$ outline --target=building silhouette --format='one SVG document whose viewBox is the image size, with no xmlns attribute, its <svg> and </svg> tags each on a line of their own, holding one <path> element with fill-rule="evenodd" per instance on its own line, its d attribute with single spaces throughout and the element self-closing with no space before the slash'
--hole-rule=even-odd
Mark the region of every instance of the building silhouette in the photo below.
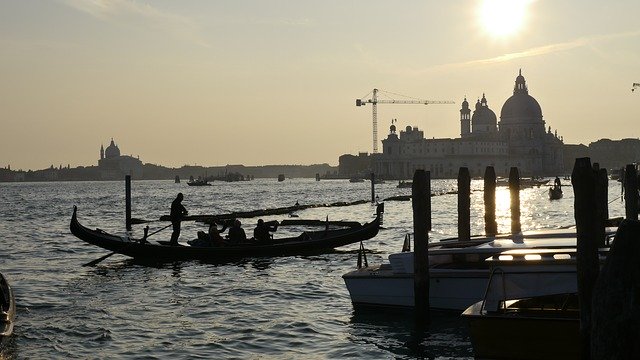
<svg viewBox="0 0 640 360">
<path fill-rule="evenodd" d="M 499 122 L 495 113 L 489 106 L 485 93 L 476 103 L 472 114 L 466 96 L 462 103 L 460 114 L 461 138 L 426 138 L 423 130 L 409 126 L 399 132 L 395 125 L 391 125 L 387 138 L 382 140 L 384 152 L 371 155 L 373 171 L 379 176 L 387 178 L 406 179 L 411 178 L 416 169 L 424 169 L 431 172 L 431 178 L 455 178 L 460 167 L 467 167 L 472 176 L 481 176 L 488 165 L 494 166 L 497 174 L 507 175 L 511 166 L 518 166 L 521 176 L 554 176 L 563 172 L 563 141 L 546 126 L 538 101 L 529 94 L 525 79 L 521 72 L 516 78 L 513 93 L 503 104 Z"/>
<path fill-rule="evenodd" d="M 98 166 L 101 180 L 120 180 L 126 175 L 130 175 L 135 179 L 141 179 L 143 176 L 143 166 L 140 160 L 131 156 L 125 155 L 121 155 L 120 150 L 112 138 L 110 144 L 105 150 L 102 144 L 100 150 L 100 158 L 98 161 Z"/>
</svg>

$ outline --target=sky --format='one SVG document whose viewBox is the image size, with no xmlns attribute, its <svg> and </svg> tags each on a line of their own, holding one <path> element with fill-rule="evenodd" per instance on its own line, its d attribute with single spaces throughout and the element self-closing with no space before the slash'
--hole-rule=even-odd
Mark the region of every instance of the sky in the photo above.
<svg viewBox="0 0 640 360">
<path fill-rule="evenodd" d="M 340 154 L 372 151 L 372 106 L 355 107 L 356 98 L 368 99 L 373 88 L 424 100 L 451 100 L 456 104 L 406 105 L 378 104 L 379 141 L 387 135 L 391 119 L 397 119 L 397 127 L 416 126 L 425 131 L 425 137 L 454 138 L 460 135 L 459 109 L 465 95 L 472 104 L 485 93 L 490 108 L 499 116 L 504 101 L 512 95 L 515 78 L 521 68 L 531 94 L 541 105 L 545 122 L 568 144 L 586 144 L 601 138 L 638 138 L 640 134 L 640 91 L 631 92 L 632 83 L 640 81 L 640 1 L 472 0 L 429 1 L 329 0 L 128 1 L 124 0 L 1 0 L 0 5 L 0 166 L 15 169 L 42 169 L 52 165 L 96 166 L 101 145 L 107 146 L 113 137 L 123 154 L 138 156 L 144 162 L 168 166 L 244 164 L 248 165 L 337 163 Z M 398 94 L 386 98 L 405 99 Z"/>
</svg>

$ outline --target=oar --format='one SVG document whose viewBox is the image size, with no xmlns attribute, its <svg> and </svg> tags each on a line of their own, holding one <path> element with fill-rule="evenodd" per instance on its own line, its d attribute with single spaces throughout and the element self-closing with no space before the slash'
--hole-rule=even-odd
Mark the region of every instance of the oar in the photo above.
<svg viewBox="0 0 640 360">
<path fill-rule="evenodd" d="M 117 253 L 116 252 L 112 252 L 92 261 L 83 265 L 84 267 L 88 267 L 93 266 L 113 255 Z M 170 224 L 166 226 L 146 236 L 145 236 L 144 240 L 150 236 L 159 232 L 167 228 L 173 224 Z M 149 230 L 146 230 L 145 228 L 145 232 Z"/>
<path fill-rule="evenodd" d="M 161 220 L 147 220 L 136 218 L 132 218 L 131 220 L 131 224 L 134 225 L 138 224 L 142 224 L 159 221 Z"/>
<path fill-rule="evenodd" d="M 81 266 L 86 267 L 88 267 L 93 266 L 97 264 L 111 256 L 115 254 L 115 252 L 111 252 L 111 253 L 94 260 L 83 265 Z"/>
</svg>

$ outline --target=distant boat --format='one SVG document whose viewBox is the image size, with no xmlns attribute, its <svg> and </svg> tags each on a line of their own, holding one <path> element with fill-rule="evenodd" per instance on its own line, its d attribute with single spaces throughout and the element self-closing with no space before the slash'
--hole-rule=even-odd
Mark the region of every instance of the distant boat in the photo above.
<svg viewBox="0 0 640 360">
<path fill-rule="evenodd" d="M 520 187 L 521 189 L 533 187 L 539 187 L 543 185 L 545 185 L 551 180 L 547 179 L 522 178 L 520 178 Z M 497 178 L 496 186 L 509 186 L 509 179 L 507 178 L 499 178 L 498 180 Z"/>
<path fill-rule="evenodd" d="M 283 174 L 279 174 L 277 179 L 278 179 L 279 182 L 281 182 L 285 180 L 285 175 Z"/>
<path fill-rule="evenodd" d="M 557 187 L 550 187 L 549 190 L 549 196 L 550 200 L 554 200 L 561 199 L 563 196 L 563 192 L 560 186 Z"/>
<path fill-rule="evenodd" d="M 15 299 L 13 290 L 4 276 L 0 273 L 0 349 L 4 348 L 13 332 L 13 328 L 15 319 L 16 312 Z"/>
<path fill-rule="evenodd" d="M 406 181 L 402 180 L 398 182 L 397 188 L 411 188 L 412 186 L 412 182 L 410 181 Z"/>
<path fill-rule="evenodd" d="M 353 177 L 349 179 L 349 182 L 353 183 L 357 183 L 364 182 L 364 179 L 359 177 Z"/>
<path fill-rule="evenodd" d="M 199 179 L 201 178 L 197 179 L 190 180 L 186 183 L 190 186 L 209 186 L 213 185 L 211 184 L 205 179 Z"/>
</svg>

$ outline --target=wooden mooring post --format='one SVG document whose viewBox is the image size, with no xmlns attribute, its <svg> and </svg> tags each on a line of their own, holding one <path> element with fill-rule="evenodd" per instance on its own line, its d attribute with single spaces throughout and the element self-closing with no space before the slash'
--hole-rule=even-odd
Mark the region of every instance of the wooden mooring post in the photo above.
<svg viewBox="0 0 640 360">
<path fill-rule="evenodd" d="M 370 176 L 371 186 L 371 202 L 374 203 L 375 203 L 375 173 L 371 172 Z"/>
<path fill-rule="evenodd" d="M 125 213 L 126 211 L 125 218 L 126 230 L 129 231 L 133 230 L 132 229 L 131 218 L 131 175 L 126 175 L 125 178 Z"/>
<path fill-rule="evenodd" d="M 429 312 L 429 283 L 428 232 L 431 224 L 430 201 L 430 173 L 423 170 L 416 170 L 414 174 L 412 188 L 413 225 L 414 227 L 414 303 L 416 314 L 416 325 L 421 328 L 430 321 Z"/>
<path fill-rule="evenodd" d="M 606 242 L 606 222 L 608 218 L 608 177 L 606 169 L 600 168 L 598 163 L 594 163 L 593 165 L 595 180 L 595 190 L 596 212 L 596 231 L 597 231 L 596 235 L 598 247 L 604 247 Z"/>
<path fill-rule="evenodd" d="M 458 241 L 466 241 L 470 240 L 471 231 L 470 228 L 470 187 L 471 179 L 469 171 L 467 167 L 460 167 L 457 180 L 458 192 L 458 203 L 457 207 L 458 211 Z"/>
<path fill-rule="evenodd" d="M 519 172 L 517 167 L 511 167 L 509 175 L 510 206 L 511 214 L 511 234 L 517 234 L 521 233 L 521 226 L 520 219 L 521 215 L 520 206 L 520 196 L 519 192 L 520 188 L 520 183 Z"/>
<path fill-rule="evenodd" d="M 633 220 L 638 220 L 638 176 L 636 168 L 633 164 L 628 164 L 625 169 L 624 178 L 624 194 L 626 219 Z"/>
<path fill-rule="evenodd" d="M 485 170 L 484 179 L 484 199 L 485 213 L 484 217 L 485 223 L 485 232 L 486 236 L 493 236 L 497 234 L 496 209 L 496 200 L 495 196 L 496 188 L 496 176 L 494 166 L 487 166 Z"/>
<path fill-rule="evenodd" d="M 597 208 L 596 197 L 596 177 L 591 165 L 590 158 L 577 158 L 574 165 L 571 180 L 575 195 L 574 202 L 574 210 L 576 223 L 577 241 L 577 284 L 580 309 L 580 351 L 582 359 L 589 359 L 590 349 L 591 318 L 593 289 L 597 278 L 599 269 L 597 229 L 598 225 L 597 219 L 598 214 L 593 210 Z"/>
</svg>

